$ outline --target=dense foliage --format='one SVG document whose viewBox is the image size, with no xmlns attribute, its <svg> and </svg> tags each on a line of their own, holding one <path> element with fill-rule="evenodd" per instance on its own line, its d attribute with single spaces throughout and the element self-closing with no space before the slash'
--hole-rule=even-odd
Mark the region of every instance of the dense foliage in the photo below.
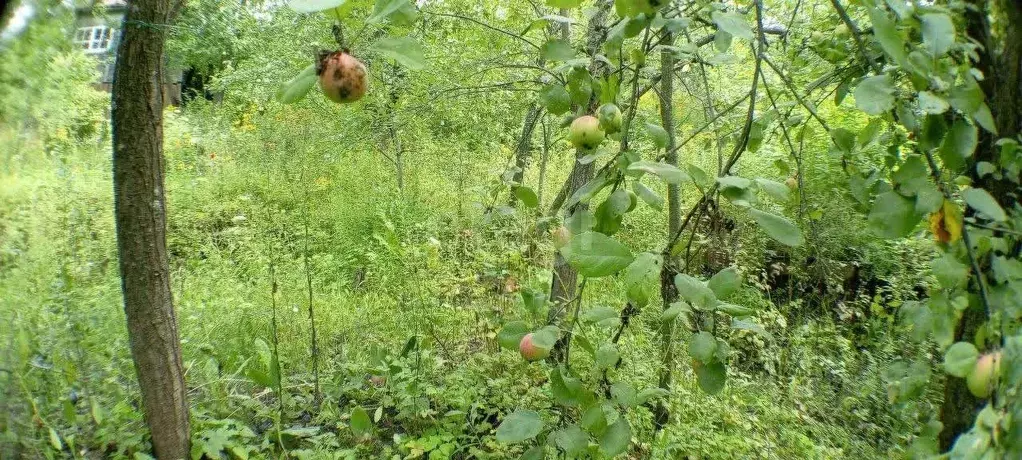
<svg viewBox="0 0 1022 460">
<path fill-rule="evenodd" d="M 186 372 L 193 458 L 875 458 L 886 457 L 1019 458 L 1022 454 L 1022 309 L 1022 212 L 1018 200 L 1022 154 L 1018 102 L 1019 72 L 1001 64 L 1022 57 L 1022 34 L 1012 28 L 1022 11 L 1018 2 L 896 2 L 557 0 L 522 2 L 451 0 L 294 0 L 283 3 L 192 0 L 166 29 L 168 65 L 202 75 L 182 106 L 165 109 L 163 126 L 171 280 Z M 125 328 L 113 211 L 108 95 L 94 87 L 95 61 L 70 44 L 75 15 L 59 2 L 42 2 L 53 14 L 37 15 L 21 33 L 0 42 L 0 458 L 147 458 L 152 452 Z M 321 51 L 347 50 L 368 68 L 368 91 L 358 101 L 323 96 Z"/>
</svg>

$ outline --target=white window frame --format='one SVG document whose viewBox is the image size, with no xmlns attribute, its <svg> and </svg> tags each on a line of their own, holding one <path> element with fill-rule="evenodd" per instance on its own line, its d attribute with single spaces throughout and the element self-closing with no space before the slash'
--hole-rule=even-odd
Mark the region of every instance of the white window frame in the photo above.
<svg viewBox="0 0 1022 460">
<path fill-rule="evenodd" d="M 104 25 L 97 26 L 81 27 L 77 29 L 74 39 L 74 43 L 82 48 L 88 54 L 101 54 L 106 52 L 111 48 L 117 30 Z"/>
</svg>

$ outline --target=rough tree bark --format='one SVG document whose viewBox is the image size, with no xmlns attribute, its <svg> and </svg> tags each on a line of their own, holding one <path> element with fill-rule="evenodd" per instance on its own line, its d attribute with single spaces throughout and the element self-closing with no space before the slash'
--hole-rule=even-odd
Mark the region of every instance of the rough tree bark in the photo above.
<svg viewBox="0 0 1022 460">
<path fill-rule="evenodd" d="M 551 284 L 550 299 L 555 303 L 548 314 L 548 322 L 553 324 L 559 322 L 564 312 L 566 304 L 575 297 L 578 281 L 578 274 L 558 252 L 554 261 L 554 272 Z M 577 160 L 587 154 L 583 150 L 576 150 L 576 161 L 561 193 L 555 201 L 552 212 L 556 214 L 564 200 L 592 179 L 595 167 L 594 163 L 582 164 Z M 595 56 L 606 39 L 607 30 L 605 22 L 612 2 L 604 1 L 599 4 L 597 11 L 589 20 L 586 35 L 586 53 L 590 56 Z M 585 204 L 577 204 L 571 208 L 562 210 L 565 216 L 570 216 L 576 209 L 580 209 Z M 592 96 L 586 108 L 590 113 L 595 109 L 598 99 Z M 595 78 L 600 78 L 594 70 L 607 68 L 597 61 L 590 70 Z M 561 357 L 560 341 L 552 354 L 556 361 Z"/>
<path fill-rule="evenodd" d="M 154 455 L 161 459 L 189 458 L 189 417 L 178 331 L 172 300 L 166 240 L 162 118 L 162 59 L 166 26 L 173 14 L 170 0 L 136 0 L 129 3 L 117 56 L 117 63 L 112 91 L 113 158 L 116 226 L 125 310 L 131 349 L 141 392 L 145 419 L 151 433 Z"/>
<path fill-rule="evenodd" d="M 673 103 L 674 71 L 674 53 L 668 49 L 674 42 L 673 34 L 667 32 L 663 41 L 665 48 L 662 53 L 661 62 L 662 67 L 661 74 L 660 106 L 661 122 L 668 134 L 667 153 L 665 160 L 669 164 L 677 166 L 678 162 L 674 124 Z M 672 322 L 662 322 L 659 329 L 662 361 L 658 381 L 659 387 L 669 389 L 671 382 L 675 348 L 673 344 L 674 327 Z M 673 260 L 664 260 L 661 270 L 661 293 L 664 311 L 670 307 L 671 303 L 677 301 L 679 294 L 673 280 L 678 273 L 677 266 Z M 668 239 L 680 229 L 680 187 L 675 184 L 668 184 Z M 654 411 L 655 426 L 658 430 L 668 422 L 669 411 L 664 402 L 660 401 Z"/>
<path fill-rule="evenodd" d="M 994 135 L 981 129 L 973 164 L 980 161 L 997 162 L 997 147 L 995 143 L 998 138 L 1015 138 L 1022 130 L 1022 69 L 1022 26 L 1022 0 L 999 0 L 992 2 L 980 0 L 969 0 L 971 9 L 966 12 L 967 34 L 983 46 L 979 53 L 981 60 L 975 65 L 987 78 L 979 83 L 987 97 L 987 101 L 996 123 L 998 134 Z M 945 381 L 940 417 L 943 427 L 939 439 L 941 450 L 946 451 L 952 447 L 957 437 L 972 426 L 982 402 L 968 390 L 965 379 L 948 377 Z M 1007 178 L 999 180 L 991 176 L 979 177 L 974 166 L 970 164 L 969 173 L 976 184 L 985 189 L 1006 209 L 1011 209 L 1018 199 L 1014 183 Z M 987 320 L 986 313 L 980 306 L 970 306 L 963 314 L 956 330 L 955 340 L 972 342 L 980 326 Z M 1003 36 L 998 36 L 991 26 L 991 14 L 997 12 L 997 22 L 1002 24 Z"/>
</svg>

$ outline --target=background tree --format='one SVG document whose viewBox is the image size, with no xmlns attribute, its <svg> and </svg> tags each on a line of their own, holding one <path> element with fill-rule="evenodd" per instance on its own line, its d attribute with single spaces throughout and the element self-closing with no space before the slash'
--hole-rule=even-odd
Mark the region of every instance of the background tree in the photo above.
<svg viewBox="0 0 1022 460">
<path fill-rule="evenodd" d="M 142 0 L 132 2 L 126 16 L 118 52 L 112 95 L 112 132 L 116 226 L 124 299 L 132 356 L 135 363 L 146 421 L 151 434 L 154 454 L 160 458 L 176 459 L 190 456 L 189 411 L 176 315 L 173 304 L 166 238 L 166 211 L 163 146 L 163 50 L 166 30 L 175 14 L 171 0 Z"/>
</svg>

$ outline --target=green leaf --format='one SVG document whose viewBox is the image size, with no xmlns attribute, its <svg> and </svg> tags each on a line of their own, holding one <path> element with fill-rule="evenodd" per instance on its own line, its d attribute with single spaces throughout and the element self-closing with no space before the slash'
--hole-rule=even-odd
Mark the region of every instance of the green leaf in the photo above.
<svg viewBox="0 0 1022 460">
<path fill-rule="evenodd" d="M 518 186 L 514 188 L 514 195 L 528 208 L 536 208 L 539 204 L 539 200 L 535 191 L 526 186 Z"/>
<path fill-rule="evenodd" d="M 716 351 L 717 345 L 716 338 L 709 332 L 702 331 L 693 335 L 689 342 L 689 355 L 694 358 L 704 363 L 713 361 L 713 357 Z"/>
<path fill-rule="evenodd" d="M 779 242 L 788 246 L 796 247 L 802 245 L 804 241 L 801 232 L 795 224 L 786 218 L 755 209 L 750 208 L 749 213 L 756 222 L 765 232 L 770 237 Z"/>
<path fill-rule="evenodd" d="M 573 376 L 562 366 L 551 369 L 549 376 L 551 388 L 551 392 L 556 402 L 565 406 L 572 407 L 576 406 L 581 402 L 579 397 L 583 396 L 581 381 Z"/>
<path fill-rule="evenodd" d="M 736 12 L 732 12 L 714 11 L 711 16 L 714 23 L 722 30 L 735 37 L 742 38 L 751 41 L 754 37 L 752 30 L 745 18 Z"/>
<path fill-rule="evenodd" d="M 348 0 L 291 0 L 286 4 L 299 13 L 311 13 L 339 7 L 345 4 Z"/>
<path fill-rule="evenodd" d="M 880 236 L 887 238 L 901 238 L 910 234 L 915 228 L 921 219 L 921 215 L 916 212 L 914 201 L 893 191 L 889 191 L 877 196 L 867 220 L 871 227 L 875 229 Z"/>
<path fill-rule="evenodd" d="M 669 139 L 668 132 L 662 127 L 656 124 L 650 123 L 646 123 L 645 126 L 647 132 L 657 149 L 662 149 L 667 146 Z"/>
<path fill-rule="evenodd" d="M 856 146 L 856 135 L 852 132 L 844 128 L 835 128 L 830 131 L 831 138 L 835 145 L 841 152 L 848 153 L 852 153 Z"/>
<path fill-rule="evenodd" d="M 611 343 L 605 343 L 597 350 L 595 360 L 598 369 L 608 369 L 616 365 L 620 357 L 617 347 Z"/>
<path fill-rule="evenodd" d="M 723 363 L 716 361 L 709 363 L 703 363 L 695 367 L 697 378 L 697 382 L 701 389 L 707 393 L 711 394 L 715 394 L 719 392 L 724 388 L 726 381 L 726 370 Z"/>
<path fill-rule="evenodd" d="M 665 163 L 642 160 L 629 164 L 627 170 L 631 172 L 643 172 L 652 174 L 662 178 L 666 183 L 677 185 L 685 181 L 691 181 L 689 175 L 679 169 L 678 167 Z"/>
<path fill-rule="evenodd" d="M 965 264 L 960 262 L 951 253 L 944 253 L 942 257 L 935 259 L 932 264 L 932 270 L 935 276 L 942 287 L 949 289 L 960 287 L 965 285 L 968 280 L 969 272 L 969 267 Z"/>
<path fill-rule="evenodd" d="M 95 422 L 97 426 L 102 426 L 104 418 L 104 412 L 102 408 L 99 404 L 97 400 L 93 398 L 91 401 L 90 413 L 94 422 Z"/>
<path fill-rule="evenodd" d="M 680 296 L 688 302 L 698 308 L 705 309 L 709 309 L 716 305 L 717 300 L 713 291 L 704 282 L 686 274 L 677 274 L 674 281 Z"/>
<path fill-rule="evenodd" d="M 872 143 L 877 137 L 883 128 L 883 124 L 880 119 L 873 118 L 864 128 L 862 128 L 856 136 L 856 143 L 861 147 L 865 147 Z"/>
<path fill-rule="evenodd" d="M 663 388 L 654 387 L 645 389 L 639 392 L 636 398 L 636 404 L 641 405 L 646 404 L 650 399 L 664 397 L 670 394 L 670 392 Z"/>
<path fill-rule="evenodd" d="M 595 178 L 576 190 L 568 200 L 561 207 L 571 209 L 576 204 L 580 202 L 585 202 L 589 200 L 600 191 L 613 182 L 604 174 L 598 174 Z M 577 233 L 576 229 L 572 229 L 573 233 Z"/>
<path fill-rule="evenodd" d="M 685 302 L 680 301 L 672 303 L 670 307 L 662 312 L 661 317 L 661 322 L 670 322 L 675 320 L 679 315 L 683 313 L 687 314 L 691 312 L 691 307 Z"/>
<path fill-rule="evenodd" d="M 572 424 L 565 428 L 557 431 L 551 435 L 555 444 L 569 456 L 573 456 L 582 451 L 588 446 L 589 440 L 589 436 L 579 426 Z"/>
<path fill-rule="evenodd" d="M 534 446 L 523 453 L 519 460 L 545 460 L 545 451 L 544 447 L 540 445 L 541 446 Z"/>
<path fill-rule="evenodd" d="M 906 61 L 907 56 L 904 45 L 904 40 L 897 30 L 894 22 L 881 8 L 872 8 L 869 13 L 873 26 L 873 32 L 875 37 L 883 50 L 899 65 L 904 66 Z"/>
<path fill-rule="evenodd" d="M 906 195 L 914 195 L 920 190 L 929 185 L 928 169 L 921 155 L 913 155 L 906 156 L 905 160 L 892 175 L 892 179 L 898 187 L 899 192 Z"/>
<path fill-rule="evenodd" d="M 998 222 L 1005 221 L 1007 217 L 1003 209 L 993 197 L 986 190 L 979 188 L 970 188 L 961 192 L 963 199 L 968 205 L 988 218 Z"/>
<path fill-rule="evenodd" d="M 320 78 L 316 74 L 316 69 L 314 64 L 310 64 L 291 80 L 280 87 L 275 95 L 277 100 L 286 104 L 290 104 L 303 99 Z"/>
<path fill-rule="evenodd" d="M 368 24 L 374 24 L 382 22 L 403 8 L 408 4 L 408 0 L 377 0 L 374 6 L 374 12 L 364 21 Z"/>
<path fill-rule="evenodd" d="M 584 276 L 592 278 L 608 276 L 618 272 L 632 263 L 634 257 L 628 247 L 608 236 L 593 232 L 587 232 L 573 237 L 569 244 L 561 249 L 561 254 L 569 264 Z"/>
<path fill-rule="evenodd" d="M 627 450 L 631 440 L 631 431 L 630 426 L 626 418 L 622 415 L 611 425 L 607 429 L 600 440 L 600 451 L 607 457 L 611 458 L 621 454 Z"/>
<path fill-rule="evenodd" d="M 576 54 L 570 43 L 562 39 L 550 39 L 541 46 L 540 52 L 543 59 L 556 62 L 563 61 L 568 61 L 575 58 Z"/>
<path fill-rule="evenodd" d="M 927 114 L 941 114 L 947 111 L 950 106 L 948 102 L 941 97 L 928 91 L 921 91 L 918 95 L 918 103 L 921 111 Z"/>
<path fill-rule="evenodd" d="M 528 287 L 525 287 L 519 292 L 522 299 L 524 308 L 531 313 L 536 314 L 546 305 L 547 297 L 546 292 Z"/>
<path fill-rule="evenodd" d="M 753 183 L 748 179 L 737 176 L 725 176 L 723 177 L 718 177 L 717 181 L 722 188 L 734 188 L 743 190 L 749 187 Z"/>
<path fill-rule="evenodd" d="M 714 293 L 717 299 L 724 300 L 728 298 L 736 290 L 741 286 L 741 279 L 734 267 L 729 267 L 721 270 L 708 280 L 707 285 Z"/>
<path fill-rule="evenodd" d="M 977 349 L 972 343 L 966 342 L 956 342 L 947 349 L 944 358 L 944 368 L 948 374 L 956 377 L 963 378 L 970 374 L 975 366 L 979 353 Z"/>
<path fill-rule="evenodd" d="M 894 95 L 895 91 L 891 78 L 888 75 L 884 74 L 869 77 L 860 82 L 854 91 L 854 95 L 857 107 L 868 114 L 875 116 L 885 113 L 893 108 L 895 99 Z"/>
<path fill-rule="evenodd" d="M 613 318 L 619 318 L 619 312 L 613 308 L 605 306 L 598 306 L 585 311 L 581 316 L 582 321 L 589 323 L 598 323 Z"/>
<path fill-rule="evenodd" d="M 627 298 L 631 302 L 637 307 L 641 308 L 648 304 L 652 292 L 653 286 L 659 278 L 662 261 L 660 256 L 649 253 L 641 253 L 635 259 L 625 270 L 623 280 L 626 288 Z"/>
<path fill-rule="evenodd" d="M 352 431 L 356 436 L 361 437 L 371 434 L 372 428 L 372 422 L 366 410 L 360 406 L 356 406 L 352 411 L 350 418 L 349 425 Z"/>
<path fill-rule="evenodd" d="M 618 404 L 624 407 L 631 407 L 635 405 L 636 399 L 636 391 L 633 385 L 627 382 L 620 381 L 613 384 L 610 389 L 612 397 Z"/>
<path fill-rule="evenodd" d="M 544 424 L 537 412 L 528 410 L 519 410 L 504 418 L 496 431 L 496 438 L 499 442 L 506 443 L 515 443 L 525 441 L 534 438 L 542 431 Z"/>
<path fill-rule="evenodd" d="M 771 180 L 762 178 L 756 178 L 755 181 L 763 191 L 767 193 L 770 197 L 779 202 L 784 203 L 789 200 L 790 190 L 785 184 Z"/>
<path fill-rule="evenodd" d="M 755 311 L 750 308 L 745 306 L 726 303 L 721 303 L 716 306 L 716 310 L 737 318 L 751 316 Z"/>
<path fill-rule="evenodd" d="M 543 88 L 539 93 L 538 97 L 540 102 L 546 109 L 550 113 L 554 115 L 560 115 L 565 113 L 570 109 L 571 103 L 571 97 L 567 90 L 562 86 L 558 84 L 550 84 Z"/>
<path fill-rule="evenodd" d="M 638 197 L 651 207 L 657 210 L 662 210 L 665 200 L 660 195 L 646 187 L 645 185 L 635 180 L 632 184 L 632 188 Z"/>
<path fill-rule="evenodd" d="M 951 18 L 947 15 L 942 13 L 930 13 L 921 15 L 922 27 L 922 36 L 924 45 L 933 57 L 939 57 L 949 51 L 955 40 L 955 28 Z"/>
<path fill-rule="evenodd" d="M 580 422 L 582 427 L 595 436 L 598 436 L 606 430 L 608 421 L 604 412 L 600 404 L 592 404 L 584 413 Z"/>
<path fill-rule="evenodd" d="M 512 350 L 518 350 L 522 338 L 529 333 L 529 327 L 524 321 L 513 321 L 504 325 L 504 326 L 498 334 L 497 339 L 499 345 L 504 348 Z"/>
<path fill-rule="evenodd" d="M 975 125 L 969 123 L 961 119 L 956 120 L 944 139 L 939 151 L 940 156 L 946 167 L 955 170 L 960 170 L 965 167 L 967 159 L 972 156 L 978 144 L 978 131 Z"/>
<path fill-rule="evenodd" d="M 399 64 L 411 70 L 420 70 L 426 67 L 426 62 L 421 45 L 416 41 L 408 37 L 388 37 L 379 40 L 371 46 L 372 50 L 382 55 L 395 60 Z"/>
<path fill-rule="evenodd" d="M 545 350 L 551 350 L 558 340 L 560 332 L 556 326 L 549 325 L 533 332 L 532 342 L 535 347 Z"/>
<path fill-rule="evenodd" d="M 63 450 L 63 444 L 58 433 L 54 428 L 50 427 L 48 431 L 49 431 L 49 441 L 54 450 L 61 451 Z"/>
<path fill-rule="evenodd" d="M 733 319 L 731 325 L 732 329 L 742 330 L 746 330 L 757 334 L 768 340 L 773 340 L 773 336 L 759 324 L 751 321 Z"/>
</svg>

